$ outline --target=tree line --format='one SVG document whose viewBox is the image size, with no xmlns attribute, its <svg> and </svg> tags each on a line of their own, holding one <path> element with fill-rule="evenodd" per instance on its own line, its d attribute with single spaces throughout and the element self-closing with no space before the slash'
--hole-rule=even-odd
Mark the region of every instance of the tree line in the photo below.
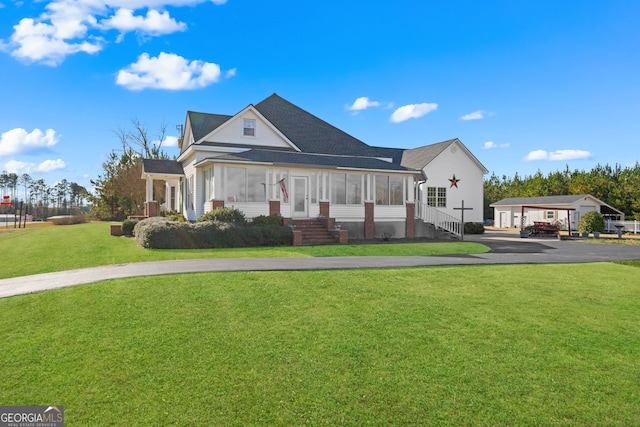
<svg viewBox="0 0 640 427">
<path fill-rule="evenodd" d="M 493 209 L 489 205 L 505 198 L 585 194 L 590 194 L 624 213 L 626 218 L 632 220 L 640 220 L 640 162 L 631 167 L 623 167 L 617 164 L 613 166 L 599 164 L 590 171 L 569 170 L 568 164 L 563 171 L 551 172 L 545 176 L 539 171 L 533 175 L 521 177 L 516 173 L 513 178 L 504 175 L 500 178 L 493 173 L 489 178 L 484 180 L 484 211 L 486 219 L 493 219 Z"/>
<path fill-rule="evenodd" d="M 22 204 L 24 209 L 33 216 L 33 220 L 43 220 L 50 216 L 57 215 L 70 215 L 79 213 L 84 207 L 84 203 L 89 195 L 86 188 L 74 182 L 70 182 L 64 179 L 52 185 L 47 184 L 43 179 L 36 180 L 26 173 L 20 175 L 3 171 L 0 175 L 0 191 L 3 197 L 7 195 L 14 205 L 4 208 L 1 213 L 11 213 Z"/>
</svg>

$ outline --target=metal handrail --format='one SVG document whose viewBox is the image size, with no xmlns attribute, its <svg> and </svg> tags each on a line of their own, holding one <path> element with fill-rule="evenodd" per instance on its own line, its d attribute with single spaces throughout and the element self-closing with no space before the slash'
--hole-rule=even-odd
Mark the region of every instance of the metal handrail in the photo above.
<svg viewBox="0 0 640 427">
<path fill-rule="evenodd" d="M 453 234 L 459 237 L 462 236 L 462 224 L 461 220 L 449 214 L 439 210 L 422 202 L 416 203 L 417 208 L 416 211 L 416 218 L 423 220 L 426 223 L 430 223 L 437 227 Z"/>
</svg>

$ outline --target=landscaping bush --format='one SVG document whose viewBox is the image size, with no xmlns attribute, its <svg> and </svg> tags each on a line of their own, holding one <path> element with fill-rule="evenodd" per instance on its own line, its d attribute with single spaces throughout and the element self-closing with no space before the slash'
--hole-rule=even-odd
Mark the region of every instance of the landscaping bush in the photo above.
<svg viewBox="0 0 640 427">
<path fill-rule="evenodd" d="M 579 218 L 578 225 L 578 231 L 585 233 L 602 232 L 605 227 L 603 215 L 595 211 L 591 211 L 586 213 Z"/>
<path fill-rule="evenodd" d="M 261 215 L 254 218 L 251 223 L 252 226 L 265 226 L 272 225 L 283 226 L 283 220 L 282 216 L 278 215 L 271 215 L 269 216 Z"/>
<path fill-rule="evenodd" d="M 135 225 L 140 221 L 132 219 L 128 219 L 123 221 L 122 226 L 122 231 L 123 235 L 128 236 L 133 236 L 134 229 Z"/>
<path fill-rule="evenodd" d="M 173 222 L 159 217 L 142 220 L 135 226 L 134 231 L 135 238 L 142 247 L 154 249 L 182 249 L 272 246 L 291 245 L 293 238 L 292 230 L 288 227 L 273 225 L 257 226 L 239 225 L 210 221 L 198 222 L 194 224 L 183 222 Z"/>
<path fill-rule="evenodd" d="M 466 222 L 468 223 L 464 223 L 464 234 L 483 234 L 485 231 L 484 226 L 482 223 L 476 222 Z"/>
<path fill-rule="evenodd" d="M 165 212 L 163 216 L 167 219 L 171 221 L 181 222 L 185 222 L 187 221 L 183 214 L 182 214 L 178 212 L 172 212 Z"/>
<path fill-rule="evenodd" d="M 247 221 L 245 216 L 243 212 L 237 209 L 233 208 L 228 208 L 225 207 L 221 208 L 217 208 L 201 216 L 197 221 L 198 222 L 212 221 L 240 225 L 244 225 Z"/>
</svg>

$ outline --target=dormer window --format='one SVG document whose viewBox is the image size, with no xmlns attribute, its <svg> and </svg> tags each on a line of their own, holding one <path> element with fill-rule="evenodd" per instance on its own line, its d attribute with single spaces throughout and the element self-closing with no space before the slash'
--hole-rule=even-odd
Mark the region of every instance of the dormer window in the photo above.
<svg viewBox="0 0 640 427">
<path fill-rule="evenodd" d="M 243 122 L 243 135 L 246 136 L 250 136 L 254 137 L 255 135 L 255 124 L 256 126 L 255 120 L 251 119 L 244 119 Z"/>
</svg>

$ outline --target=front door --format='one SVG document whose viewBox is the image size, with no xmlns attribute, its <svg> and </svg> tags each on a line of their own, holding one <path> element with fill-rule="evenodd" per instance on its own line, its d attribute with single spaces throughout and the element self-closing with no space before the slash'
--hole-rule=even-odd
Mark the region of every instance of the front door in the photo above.
<svg viewBox="0 0 640 427">
<path fill-rule="evenodd" d="M 294 217 L 308 217 L 308 195 L 307 191 L 308 185 L 308 177 L 296 176 L 298 177 L 292 177 L 292 189 L 293 197 L 292 204 L 293 208 L 292 215 Z"/>
</svg>

